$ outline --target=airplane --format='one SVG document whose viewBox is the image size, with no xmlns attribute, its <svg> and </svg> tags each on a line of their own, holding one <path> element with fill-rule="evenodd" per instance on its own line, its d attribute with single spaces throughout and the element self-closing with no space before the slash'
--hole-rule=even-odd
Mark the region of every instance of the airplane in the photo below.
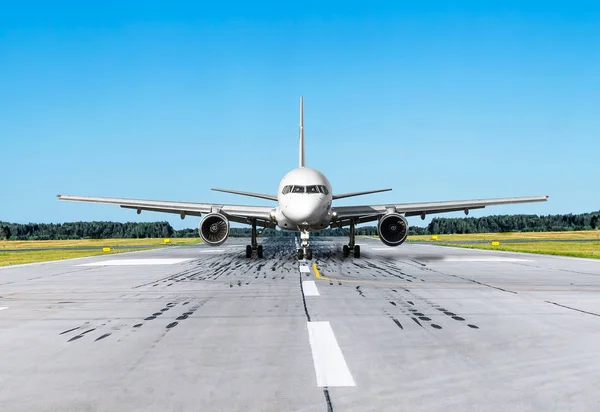
<svg viewBox="0 0 600 412">
<path fill-rule="evenodd" d="M 407 238 L 409 228 L 406 217 L 419 216 L 423 219 L 431 214 L 461 211 L 468 215 L 470 210 L 483 208 L 487 206 L 547 201 L 548 196 L 539 196 L 414 203 L 393 203 L 374 205 L 346 206 L 333 206 L 332 201 L 340 199 L 388 191 L 392 188 L 338 194 L 334 194 L 331 184 L 324 174 L 305 165 L 304 139 L 304 118 L 303 97 L 300 101 L 299 166 L 287 173 L 279 183 L 277 195 L 273 195 L 215 188 L 211 190 L 263 199 L 277 202 L 277 206 L 254 206 L 116 198 L 58 195 L 58 200 L 112 204 L 119 205 L 123 208 L 134 209 L 139 214 L 143 211 L 149 211 L 179 214 L 182 220 L 187 216 L 202 217 L 199 224 L 199 235 L 208 246 L 219 246 L 228 239 L 231 221 L 251 225 L 251 244 L 246 246 L 246 257 L 250 259 L 255 250 L 258 258 L 263 258 L 263 246 L 259 244 L 257 228 L 278 228 L 282 230 L 300 233 L 301 244 L 297 252 L 298 260 L 310 260 L 314 257 L 309 241 L 311 232 L 316 232 L 326 228 L 340 228 L 349 236 L 349 243 L 343 246 L 343 257 L 348 258 L 351 252 L 356 259 L 360 257 L 360 246 L 356 244 L 356 225 L 376 221 L 380 240 L 386 245 L 392 247 L 401 245 Z"/>
</svg>

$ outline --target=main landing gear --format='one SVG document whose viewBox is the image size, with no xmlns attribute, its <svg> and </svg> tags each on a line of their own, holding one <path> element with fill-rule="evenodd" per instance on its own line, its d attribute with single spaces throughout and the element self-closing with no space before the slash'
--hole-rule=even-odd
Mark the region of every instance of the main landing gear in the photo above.
<svg viewBox="0 0 600 412">
<path fill-rule="evenodd" d="M 246 258 L 251 258 L 252 256 L 253 250 L 256 250 L 257 256 L 259 258 L 263 258 L 263 247 L 262 245 L 258 245 L 257 241 L 257 237 L 256 220 L 252 220 L 252 226 L 251 245 L 247 245 L 246 248 Z"/>
<path fill-rule="evenodd" d="M 351 250 L 354 254 L 355 259 L 356 258 L 360 258 L 360 246 L 355 244 L 355 225 L 354 221 L 351 221 L 349 231 L 349 244 L 343 246 L 343 256 L 345 257 L 349 257 Z"/>
<path fill-rule="evenodd" d="M 298 249 L 298 260 L 306 259 L 308 260 L 312 260 L 313 256 L 313 252 L 311 248 L 309 246 L 309 233 L 305 231 L 301 231 L 301 248 Z"/>
</svg>

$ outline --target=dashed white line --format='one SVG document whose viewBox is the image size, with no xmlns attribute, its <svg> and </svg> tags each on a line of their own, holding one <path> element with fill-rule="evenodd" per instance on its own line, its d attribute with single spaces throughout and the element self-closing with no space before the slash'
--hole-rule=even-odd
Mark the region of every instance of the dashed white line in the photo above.
<svg viewBox="0 0 600 412">
<path fill-rule="evenodd" d="M 334 334 L 329 322 L 324 321 L 320 322 L 307 322 L 307 325 L 315 370 L 317 383 L 319 387 L 327 387 L 356 386 Z"/>
<path fill-rule="evenodd" d="M 317 288 L 315 281 L 303 281 L 302 283 L 302 287 L 304 294 L 304 296 L 320 296 L 320 294 Z"/>
<path fill-rule="evenodd" d="M 300 268 L 300 272 L 303 273 L 310 273 L 310 271 L 309 267 L 305 265 L 302 265 L 298 268 Z"/>
<path fill-rule="evenodd" d="M 3 310 L 8 309 L 8 307 L 0 307 L 0 311 Z"/>
<path fill-rule="evenodd" d="M 454 257 L 444 257 L 442 260 L 445 262 L 519 262 L 530 261 L 527 259 L 510 258 L 500 257 L 481 257 L 459 256 Z"/>
<path fill-rule="evenodd" d="M 190 258 L 168 258 L 160 259 L 119 259 L 102 261 L 89 263 L 78 265 L 79 266 L 122 266 L 145 265 L 167 265 L 179 263 L 191 260 Z"/>
</svg>

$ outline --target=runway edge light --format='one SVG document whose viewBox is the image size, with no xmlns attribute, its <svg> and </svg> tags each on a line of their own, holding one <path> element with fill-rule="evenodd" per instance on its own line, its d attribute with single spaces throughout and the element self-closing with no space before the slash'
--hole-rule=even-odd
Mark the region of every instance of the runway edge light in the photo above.
<svg viewBox="0 0 600 412">
<path fill-rule="evenodd" d="M 169 238 L 165 238 L 164 240 L 164 244 L 170 244 L 171 242 Z"/>
<path fill-rule="evenodd" d="M 500 242 L 498 241 L 494 241 L 490 244 L 492 244 L 492 246 L 499 246 L 500 244 Z"/>
<path fill-rule="evenodd" d="M 104 252 L 110 252 L 111 250 L 111 248 L 109 247 L 105 247 L 101 250 Z"/>
<path fill-rule="evenodd" d="M 432 235 L 431 238 L 433 240 L 438 240 L 438 236 L 436 235 Z"/>
</svg>

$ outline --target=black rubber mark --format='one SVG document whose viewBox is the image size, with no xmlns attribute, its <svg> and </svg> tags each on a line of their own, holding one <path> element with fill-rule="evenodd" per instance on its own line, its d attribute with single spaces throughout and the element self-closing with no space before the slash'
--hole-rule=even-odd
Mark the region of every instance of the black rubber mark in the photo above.
<svg viewBox="0 0 600 412">
<path fill-rule="evenodd" d="M 62 332 L 58 335 L 61 335 L 71 332 L 80 328 L 81 327 L 76 327 Z"/>
<path fill-rule="evenodd" d="M 166 328 L 170 329 L 171 328 L 175 327 L 178 323 L 179 322 L 174 321 L 176 322 L 173 322 L 167 325 Z"/>
<path fill-rule="evenodd" d="M 600 317 L 600 314 L 595 313 L 582 310 L 571 307 L 565 305 L 559 304 L 555 302 L 549 301 L 544 301 L 547 303 L 551 304 L 568 309 L 583 313 L 591 315 Z"/>
<path fill-rule="evenodd" d="M 162 312 L 156 312 L 151 316 L 156 316 L 154 317 L 162 315 Z"/>
<path fill-rule="evenodd" d="M 187 301 L 182 304 L 182 305 L 186 305 L 190 303 L 191 302 Z"/>
<path fill-rule="evenodd" d="M 142 326 L 143 324 L 142 323 L 138 323 L 138 324 L 133 325 L 133 327 L 138 328 Z"/>
<path fill-rule="evenodd" d="M 468 327 L 475 329 L 479 329 L 479 327 L 475 325 L 469 324 L 468 323 Z"/>
<path fill-rule="evenodd" d="M 419 319 L 425 321 L 430 321 L 432 320 L 428 317 L 424 316 L 420 316 Z"/>
<path fill-rule="evenodd" d="M 460 321 L 464 321 L 465 319 L 461 317 L 457 316 L 456 316 L 451 317 L 455 320 Z"/>
<path fill-rule="evenodd" d="M 111 333 L 107 333 L 101 336 L 94 340 L 97 341 L 98 341 L 107 337 L 111 335 Z"/>
<path fill-rule="evenodd" d="M 409 304 L 414 306 L 414 303 L 411 301 L 407 301 Z"/>
<path fill-rule="evenodd" d="M 394 302 L 392 301 L 390 301 L 388 302 L 394 306 L 396 306 L 398 305 Z"/>
<path fill-rule="evenodd" d="M 327 412 L 333 412 L 333 409 L 331 400 L 329 392 L 327 387 L 324 387 L 323 391 L 327 407 Z"/>
<path fill-rule="evenodd" d="M 176 318 L 178 320 L 182 320 L 187 319 L 187 317 L 189 316 L 184 314 Z"/>
<path fill-rule="evenodd" d="M 412 320 L 420 326 L 423 327 L 421 324 L 416 318 L 412 317 L 411 318 Z"/>
<path fill-rule="evenodd" d="M 401 329 L 403 329 L 403 326 L 402 325 L 397 319 L 393 318 L 392 317 L 393 322 Z"/>
<path fill-rule="evenodd" d="M 168 306 L 167 308 L 165 308 L 161 309 L 161 312 L 164 312 L 169 310 Z"/>
<path fill-rule="evenodd" d="M 90 329 L 81 333 L 81 335 L 83 335 L 93 331 L 97 329 L 94 328 L 92 329 Z"/>
<path fill-rule="evenodd" d="M 144 319 L 145 320 L 152 320 L 156 319 L 156 316 L 150 316 Z"/>
<path fill-rule="evenodd" d="M 449 311 L 444 311 L 443 313 L 448 316 L 452 316 L 450 317 L 456 316 L 456 314 Z"/>
<path fill-rule="evenodd" d="M 304 295 L 302 279 L 301 275 L 300 273 L 299 280 L 303 305 L 306 317 L 308 322 L 312 321 L 311 320 L 307 307 L 306 302 L 305 295 Z M 326 394 L 326 398 L 328 398 L 328 391 Z M 324 392 L 326 390 L 325 388 Z"/>
<path fill-rule="evenodd" d="M 238 286 L 241 286 L 241 280 L 238 280 L 237 283 Z"/>
<path fill-rule="evenodd" d="M 74 337 L 73 337 L 67 341 L 69 342 L 79 339 L 83 337 L 83 335 L 78 335 Z"/>
<path fill-rule="evenodd" d="M 68 301 L 60 301 L 56 303 L 61 304 L 67 304 L 74 303 L 76 302 Z"/>
<path fill-rule="evenodd" d="M 414 312 L 415 315 L 421 317 L 421 316 L 425 316 L 423 313 L 419 312 Z"/>
<path fill-rule="evenodd" d="M 183 315 L 190 316 L 188 315 L 194 314 L 192 313 L 196 310 L 194 309 L 193 311 L 189 311 L 184 313 Z"/>
<path fill-rule="evenodd" d="M 442 327 L 436 324 L 431 324 L 432 327 L 436 329 L 442 329 Z"/>
<path fill-rule="evenodd" d="M 391 289 L 393 292 L 398 293 L 396 289 Z"/>
</svg>

